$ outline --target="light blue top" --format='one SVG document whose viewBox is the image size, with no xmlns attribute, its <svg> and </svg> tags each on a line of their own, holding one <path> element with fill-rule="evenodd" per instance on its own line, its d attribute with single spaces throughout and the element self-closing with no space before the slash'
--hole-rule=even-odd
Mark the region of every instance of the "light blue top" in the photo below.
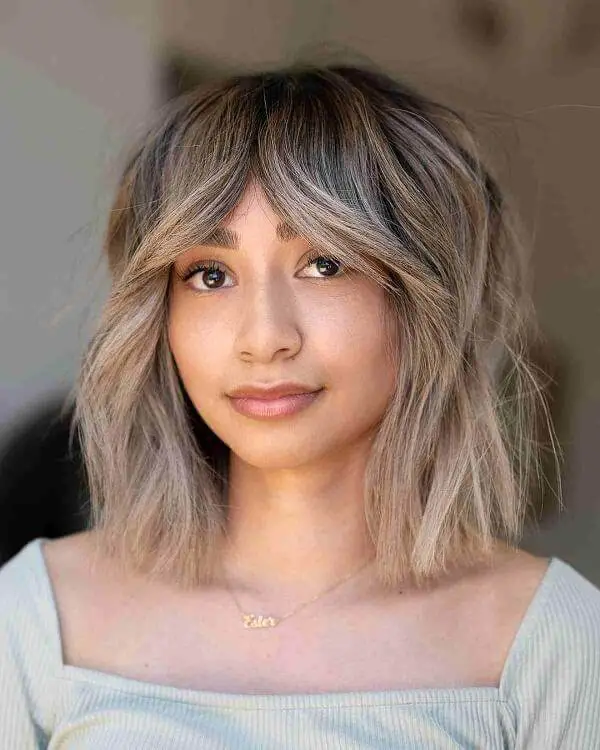
<svg viewBox="0 0 600 750">
<path fill-rule="evenodd" d="M 332 750 L 449 749 L 590 750 L 600 747 L 600 590 L 560 558 L 553 557 L 512 643 L 498 687 L 473 687 L 300 694 L 234 694 L 184 689 L 159 685 L 63 664 L 58 615 L 39 540 L 33 541 L 0 570 L 0 750 L 158 750 L 235 750 Z"/>
</svg>

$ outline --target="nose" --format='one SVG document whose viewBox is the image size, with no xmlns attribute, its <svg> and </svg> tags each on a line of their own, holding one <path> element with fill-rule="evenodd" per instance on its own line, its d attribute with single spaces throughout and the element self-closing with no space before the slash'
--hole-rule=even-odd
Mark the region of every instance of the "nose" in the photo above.
<svg viewBox="0 0 600 750">
<path fill-rule="evenodd" d="M 242 308 L 240 312 L 236 341 L 236 347 L 242 361 L 266 364 L 278 358 L 292 358 L 298 353 L 302 345 L 302 334 L 297 314 L 293 292 L 283 279 L 272 277 L 248 286 L 241 301 Z"/>
</svg>

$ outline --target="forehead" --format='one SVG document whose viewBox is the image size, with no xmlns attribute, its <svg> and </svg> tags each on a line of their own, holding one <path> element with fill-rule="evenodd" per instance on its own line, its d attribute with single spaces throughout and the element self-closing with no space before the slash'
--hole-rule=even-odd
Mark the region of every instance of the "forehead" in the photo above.
<svg viewBox="0 0 600 750">
<path fill-rule="evenodd" d="M 202 244 L 223 248 L 238 249 L 240 244 L 240 232 L 250 216 L 252 221 L 266 222 L 274 228 L 276 239 L 282 243 L 289 242 L 299 237 L 298 231 L 287 221 L 281 219 L 269 202 L 261 186 L 254 178 L 250 178 L 236 206 L 214 230 L 203 240 Z"/>
</svg>

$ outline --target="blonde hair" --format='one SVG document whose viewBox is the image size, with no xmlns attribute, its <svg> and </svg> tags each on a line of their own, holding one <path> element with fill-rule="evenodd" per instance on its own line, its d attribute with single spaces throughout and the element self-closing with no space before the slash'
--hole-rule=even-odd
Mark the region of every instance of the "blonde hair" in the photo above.
<svg viewBox="0 0 600 750">
<path fill-rule="evenodd" d="M 314 245 L 375 280 L 385 292 L 389 317 L 388 339 L 398 381 L 373 443 L 365 480 L 365 517 L 376 551 L 376 572 L 383 586 L 396 587 L 408 577 L 418 582 L 434 579 L 454 563 L 469 564 L 490 553 L 498 538 L 513 545 L 521 536 L 537 466 L 535 425 L 543 403 L 537 374 L 526 358 L 533 318 L 526 288 L 525 254 L 511 209 L 483 162 L 471 131 L 456 112 L 430 100 L 374 68 L 339 65 L 303 65 L 237 76 L 198 87 L 170 103 L 135 149 L 122 175 L 104 245 L 112 274 L 112 289 L 81 369 L 75 415 L 87 471 L 94 526 L 105 551 L 121 557 L 129 566 L 188 585 L 212 580 L 226 524 L 228 447 L 206 426 L 190 404 L 167 344 L 166 325 L 171 267 L 177 255 L 210 234 L 236 206 L 250 177 L 258 181 L 277 214 Z"/>
</svg>

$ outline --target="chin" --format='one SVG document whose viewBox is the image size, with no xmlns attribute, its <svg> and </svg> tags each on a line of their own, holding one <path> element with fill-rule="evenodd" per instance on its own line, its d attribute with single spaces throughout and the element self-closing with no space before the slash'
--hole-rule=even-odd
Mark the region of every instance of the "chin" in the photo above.
<svg viewBox="0 0 600 750">
<path fill-rule="evenodd" d="M 322 459 L 328 452 L 325 446 L 321 443 L 317 445 L 314 440 L 307 443 L 300 442 L 297 435 L 291 434 L 288 442 L 280 437 L 274 440 L 267 437 L 263 440 L 256 436 L 249 438 L 247 442 L 240 441 L 240 435 L 229 446 L 233 455 L 246 464 L 265 470 L 287 470 L 298 469 L 304 466 L 309 466 L 314 469 L 316 462 Z"/>
</svg>

